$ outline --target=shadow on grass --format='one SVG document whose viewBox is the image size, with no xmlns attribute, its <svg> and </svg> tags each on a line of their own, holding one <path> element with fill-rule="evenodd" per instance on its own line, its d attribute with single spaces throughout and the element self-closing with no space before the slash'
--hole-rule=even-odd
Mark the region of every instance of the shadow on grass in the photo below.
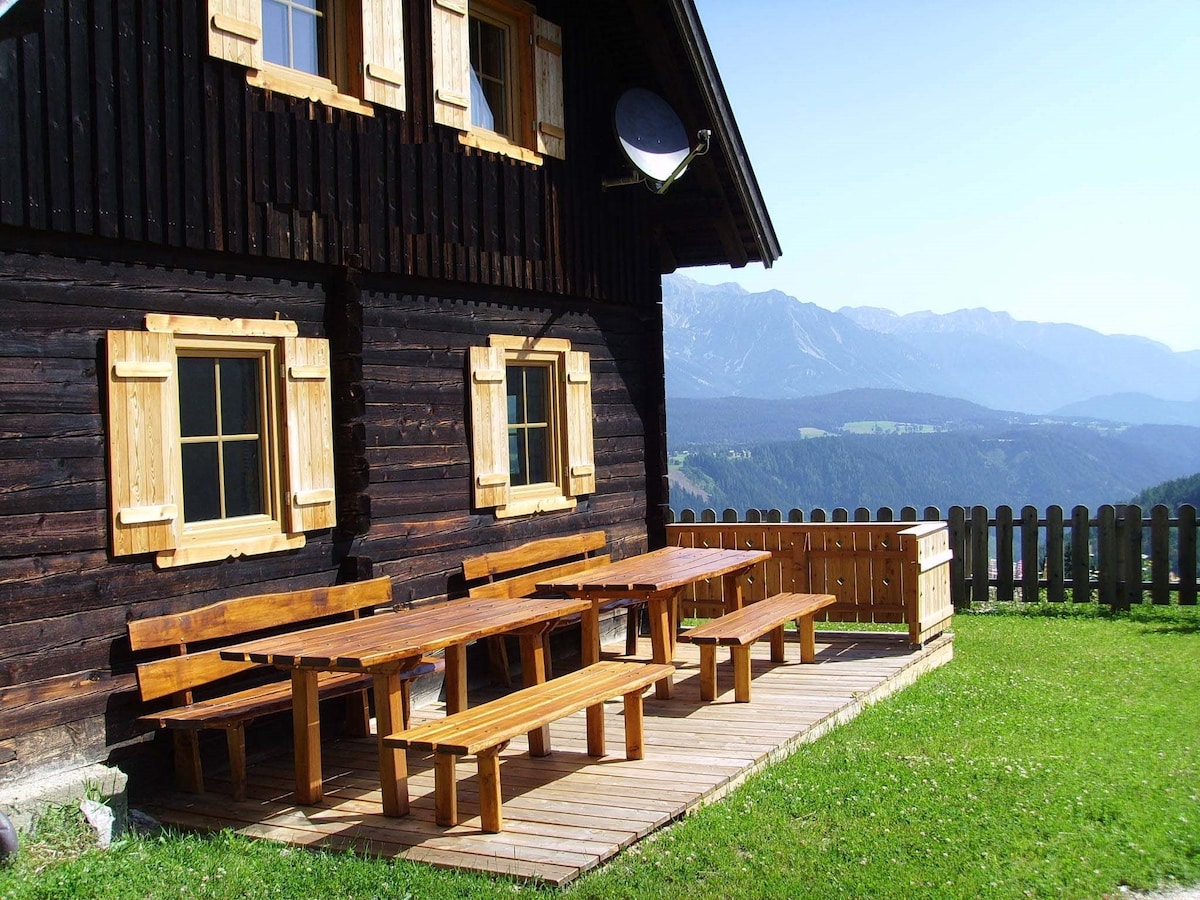
<svg viewBox="0 0 1200 900">
<path fill-rule="evenodd" d="M 1194 634 L 1200 632 L 1200 606 L 1161 605 L 1145 603 L 1126 609 L 1114 609 L 1096 602 L 1078 603 L 1020 603 L 1013 602 L 973 604 L 971 608 L 957 611 L 958 615 L 1000 616 L 1100 620 L 1143 624 L 1142 632 L 1161 634 Z"/>
</svg>

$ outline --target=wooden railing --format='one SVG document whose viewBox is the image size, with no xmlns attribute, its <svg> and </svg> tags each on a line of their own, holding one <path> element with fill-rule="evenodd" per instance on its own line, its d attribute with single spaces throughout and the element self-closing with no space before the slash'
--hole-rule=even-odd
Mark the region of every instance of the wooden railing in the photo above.
<svg viewBox="0 0 1200 900">
<path fill-rule="evenodd" d="M 1007 601 L 1098 602 L 1118 609 L 1141 603 L 1196 605 L 1199 582 L 1197 567 L 1197 511 L 1192 505 L 1182 505 L 1173 516 L 1167 506 L 1157 505 L 1147 515 L 1136 505 L 1104 505 L 1093 513 L 1081 505 L 1068 512 L 1054 505 L 1042 512 L 1029 505 L 1016 512 L 1010 507 L 951 507 L 946 514 L 931 506 L 920 512 L 909 506 L 895 513 L 890 508 L 823 511 L 752 510 L 745 513 L 683 510 L 675 517 L 679 523 L 824 523 L 946 522 L 953 559 L 950 565 L 950 593 L 955 607 L 963 607 L 974 601 Z"/>
<path fill-rule="evenodd" d="M 819 615 L 832 622 L 907 623 L 910 643 L 921 644 L 945 630 L 951 620 L 949 531 L 944 522 L 908 523 L 814 524 L 742 521 L 722 524 L 686 522 L 668 525 L 668 542 L 674 545 L 769 550 L 772 558 L 751 572 L 745 600 L 752 601 L 782 591 L 834 594 L 838 601 Z M 683 600 L 683 615 L 714 616 L 726 608 L 720 579 L 695 586 Z"/>
</svg>

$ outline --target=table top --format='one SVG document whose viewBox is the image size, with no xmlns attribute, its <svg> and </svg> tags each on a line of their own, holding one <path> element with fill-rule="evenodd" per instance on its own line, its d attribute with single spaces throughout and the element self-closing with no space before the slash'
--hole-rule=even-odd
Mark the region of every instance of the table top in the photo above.
<svg viewBox="0 0 1200 900">
<path fill-rule="evenodd" d="M 587 601 L 568 598 L 464 598 L 399 612 L 381 612 L 369 617 L 323 625 L 270 637 L 255 639 L 220 650 L 222 659 L 299 668 L 351 671 L 380 671 L 414 662 L 427 652 L 548 622 L 591 609 Z"/>
<path fill-rule="evenodd" d="M 712 548 L 668 547 L 586 569 L 539 583 L 538 590 L 578 592 L 618 592 L 622 591 L 653 592 L 668 591 L 702 580 L 733 573 L 770 559 L 772 554 L 766 550 L 735 550 Z"/>
</svg>

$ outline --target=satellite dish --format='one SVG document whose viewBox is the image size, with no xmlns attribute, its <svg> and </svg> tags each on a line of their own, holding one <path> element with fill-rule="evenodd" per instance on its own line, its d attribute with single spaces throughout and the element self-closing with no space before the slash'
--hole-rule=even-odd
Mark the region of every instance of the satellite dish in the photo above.
<svg viewBox="0 0 1200 900">
<path fill-rule="evenodd" d="M 645 181 L 653 192 L 661 194 L 684 172 L 693 158 L 708 151 L 711 132 L 705 128 L 698 133 L 699 145 L 693 149 L 681 120 L 672 107 L 658 95 L 644 88 L 633 88 L 623 92 L 614 109 L 614 122 L 619 145 L 629 161 L 639 174 L 629 178 L 605 181 L 604 187 Z"/>
</svg>

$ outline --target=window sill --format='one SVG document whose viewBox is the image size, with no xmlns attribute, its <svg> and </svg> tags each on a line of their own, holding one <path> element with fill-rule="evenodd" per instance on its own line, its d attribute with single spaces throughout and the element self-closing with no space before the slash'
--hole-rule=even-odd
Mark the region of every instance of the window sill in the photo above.
<svg viewBox="0 0 1200 900">
<path fill-rule="evenodd" d="M 554 496 L 548 497 L 521 499 L 514 500 L 502 507 L 497 507 L 495 513 L 497 518 L 508 518 L 560 511 L 575 508 L 578 502 L 574 497 Z"/>
<path fill-rule="evenodd" d="M 513 142 L 504 136 L 494 132 L 482 130 L 474 130 L 459 133 L 459 140 L 462 145 L 491 152 L 510 157 L 529 164 L 539 166 L 543 164 L 544 160 L 543 156 Z"/>
<path fill-rule="evenodd" d="M 374 116 L 374 107 L 356 97 L 338 92 L 336 85 L 331 81 L 302 72 L 265 63 L 262 69 L 248 71 L 247 84 L 267 90 L 312 101 L 367 116 Z"/>
<path fill-rule="evenodd" d="M 190 544 L 171 550 L 163 550 L 155 556 L 155 567 L 162 569 L 248 556 L 301 548 L 305 545 L 305 534 L 293 535 L 274 533 L 234 540 L 228 538 L 205 543 Z"/>
</svg>

